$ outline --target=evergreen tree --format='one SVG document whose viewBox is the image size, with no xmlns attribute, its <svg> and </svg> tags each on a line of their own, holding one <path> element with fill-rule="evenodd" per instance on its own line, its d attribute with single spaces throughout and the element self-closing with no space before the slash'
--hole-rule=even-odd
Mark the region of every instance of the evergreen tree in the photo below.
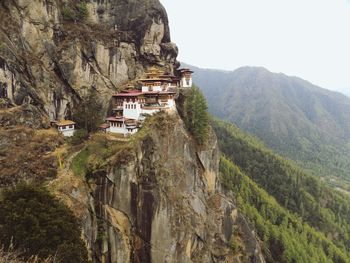
<svg viewBox="0 0 350 263">
<path fill-rule="evenodd" d="M 45 188 L 36 186 L 26 185 L 20 185 L 15 188 L 6 190 L 0 203 L 0 245 L 7 249 L 13 245 L 16 250 L 23 251 L 23 255 L 27 258 L 33 255 L 39 256 L 40 258 L 55 257 L 57 262 L 72 263 L 80 262 L 83 263 L 88 261 L 86 248 L 84 242 L 80 239 L 81 231 L 78 221 L 66 206 L 50 194 Z"/>
<path fill-rule="evenodd" d="M 73 119 L 77 124 L 78 128 L 84 129 L 88 132 L 92 132 L 97 130 L 103 119 L 102 110 L 103 109 L 101 104 L 98 99 L 97 92 L 93 90 L 89 91 L 88 95 L 84 98 L 83 98 L 81 102 L 75 110 L 73 114 Z"/>
<path fill-rule="evenodd" d="M 188 129 L 192 134 L 200 145 L 205 144 L 208 138 L 209 132 L 209 119 L 208 108 L 207 103 L 205 98 L 201 92 L 198 87 L 193 86 L 188 92 L 185 103 L 184 108 L 185 119 L 185 123 Z"/>
</svg>

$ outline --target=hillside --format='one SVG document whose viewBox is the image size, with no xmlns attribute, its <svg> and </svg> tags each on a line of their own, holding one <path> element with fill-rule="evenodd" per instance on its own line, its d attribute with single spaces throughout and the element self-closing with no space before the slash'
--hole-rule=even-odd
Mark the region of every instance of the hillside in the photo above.
<svg viewBox="0 0 350 263">
<path fill-rule="evenodd" d="M 349 197 L 341 194 L 327 186 L 314 176 L 305 173 L 298 167 L 269 150 L 258 140 L 246 134 L 233 125 L 215 119 L 212 123 L 217 135 L 220 149 L 225 156 L 221 158 L 220 170 L 224 185 L 236 195 L 240 211 L 247 216 L 256 229 L 260 238 L 264 243 L 263 247 L 266 258 L 271 262 L 349 262 L 349 255 L 350 214 Z"/>
<path fill-rule="evenodd" d="M 253 257 L 259 262 L 265 262 L 253 229 L 239 212 L 231 195 L 224 195 L 219 179 L 219 152 L 216 138 L 209 126 L 205 98 L 198 92 L 192 95 L 181 95 L 186 120 L 177 113 L 176 106 L 147 118 L 134 136 L 99 132 L 87 127 L 98 126 L 112 109 L 112 95 L 125 89 L 125 84 L 136 81 L 149 69 L 154 67 L 172 74 L 178 66 L 176 45 L 171 42 L 167 14 L 158 0 L 127 1 L 17 0 L 2 0 L 0 6 L 0 47 L 0 257 L 18 257 L 24 260 L 36 257 L 62 263 L 109 262 L 153 262 L 186 263 L 247 261 Z M 67 121 L 73 118 L 78 129 L 72 138 L 63 137 L 56 127 L 50 128 L 50 121 Z M 241 229 L 246 234 L 239 240 L 233 240 L 233 229 Z M 192 110 L 205 118 L 200 121 L 197 116 L 189 117 Z M 231 246 L 239 244 L 241 249 L 238 255 Z M 80 120 L 93 122 L 93 125 L 81 125 Z M 2 253 L 2 248 L 7 252 L 12 249 L 14 254 Z M 99 114 L 90 115 L 87 108 Z M 70 129 L 74 129 L 72 121 L 68 121 Z M 202 106 L 195 107 L 198 100 Z"/>
<path fill-rule="evenodd" d="M 158 78 L 153 78 L 148 89 L 160 84 L 168 87 L 176 79 L 171 76 L 178 67 L 176 45 L 171 42 L 167 14 L 159 0 L 90 1 L 80 0 L 1 0 L 0 6 L 0 62 L 0 262 L 23 261 L 29 262 L 88 263 L 95 262 L 158 263 L 291 262 L 349 262 L 350 241 L 349 230 L 350 207 L 348 198 L 324 185 L 319 179 L 305 173 L 292 163 L 274 154 L 260 143 L 233 126 L 216 121 L 211 125 L 206 102 L 199 89 L 181 86 L 172 86 L 176 91 L 163 92 L 167 99 L 177 96 L 172 108 L 158 107 L 154 101 L 149 105 L 160 110 L 144 116 L 142 123 L 136 122 L 137 132 L 131 134 L 115 133 L 97 128 L 114 106 L 111 98 L 144 75 L 151 68 L 164 71 L 171 78 L 164 83 Z M 330 146 L 340 142 L 348 136 L 348 126 L 338 126 L 334 137 L 328 136 Z M 51 123 L 67 122 L 62 126 L 76 131 L 73 137 L 65 137 L 63 132 Z M 128 90 L 126 99 L 136 104 L 135 90 Z M 131 119 L 117 115 L 123 124 Z M 223 87 L 226 82 L 226 78 L 218 78 L 214 83 L 220 80 Z M 346 114 L 338 122 L 348 121 Z M 220 157 L 220 149 L 226 156 Z M 225 75 L 230 82 L 231 74 Z"/>
<path fill-rule="evenodd" d="M 279 153 L 298 162 L 304 167 L 321 176 L 326 176 L 329 181 L 331 177 L 340 177 L 350 181 L 350 98 L 336 92 L 325 90 L 299 78 L 273 73 L 263 68 L 245 67 L 232 72 L 194 68 L 195 72 L 194 81 L 203 91 L 208 101 L 210 111 L 213 115 L 236 124 L 240 128 L 255 135 L 270 147 Z"/>
</svg>

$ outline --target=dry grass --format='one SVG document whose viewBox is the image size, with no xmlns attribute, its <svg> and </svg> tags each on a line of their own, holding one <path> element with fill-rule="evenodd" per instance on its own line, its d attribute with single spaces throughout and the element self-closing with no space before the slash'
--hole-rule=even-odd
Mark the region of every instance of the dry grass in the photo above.
<svg viewBox="0 0 350 263">
<path fill-rule="evenodd" d="M 55 149 L 63 143 L 63 139 L 55 130 L 42 130 L 36 131 L 26 127 L 16 127 L 8 130 L 0 129 L 0 186 L 12 185 L 22 180 L 28 180 L 32 179 L 37 180 L 42 180 L 55 177 L 57 168 L 57 158 L 55 154 Z"/>
<path fill-rule="evenodd" d="M 11 249 L 6 250 L 2 249 L 0 249 L 0 263 L 54 263 L 55 261 L 49 258 L 49 259 L 44 260 L 37 258 L 39 257 L 33 256 L 25 261 L 21 256 L 20 253 Z"/>
</svg>

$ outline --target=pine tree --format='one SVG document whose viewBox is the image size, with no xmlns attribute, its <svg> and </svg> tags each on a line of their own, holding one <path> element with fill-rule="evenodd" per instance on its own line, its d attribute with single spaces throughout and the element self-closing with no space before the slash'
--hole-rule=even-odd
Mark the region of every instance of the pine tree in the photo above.
<svg viewBox="0 0 350 263">
<path fill-rule="evenodd" d="M 89 93 L 82 101 L 75 110 L 73 114 L 73 119 L 77 124 L 78 128 L 84 129 L 88 132 L 96 131 L 98 127 L 101 123 L 103 118 L 102 115 L 102 106 L 99 102 L 97 94 L 95 91 L 90 91 Z"/>
<path fill-rule="evenodd" d="M 205 98 L 201 92 L 197 87 L 193 86 L 188 92 L 185 104 L 185 122 L 188 129 L 192 134 L 200 145 L 205 144 L 208 138 L 209 132 L 209 119 L 208 108 L 207 103 Z"/>
</svg>

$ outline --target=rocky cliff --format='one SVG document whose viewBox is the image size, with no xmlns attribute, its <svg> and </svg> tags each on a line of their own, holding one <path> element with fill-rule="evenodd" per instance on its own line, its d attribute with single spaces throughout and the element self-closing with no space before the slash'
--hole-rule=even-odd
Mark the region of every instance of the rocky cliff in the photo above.
<svg viewBox="0 0 350 263">
<path fill-rule="evenodd" d="M 35 106 L 32 110 L 33 120 L 42 117 L 52 119 L 69 118 L 74 108 L 89 90 L 97 91 L 106 112 L 111 94 L 122 84 L 143 74 L 146 67 L 150 65 L 159 65 L 171 72 L 176 65 L 177 47 L 171 43 L 166 12 L 158 0 L 128 1 L 106 0 L 88 1 L 54 0 L 1 0 L 0 8 L 0 96 L 7 97 L 14 106 L 18 106 L 30 104 Z"/>
<path fill-rule="evenodd" d="M 94 135 L 83 150 L 69 149 L 55 130 L 32 130 L 39 128 L 46 128 L 50 119 L 70 118 L 74 109 L 92 89 L 97 92 L 106 112 L 109 106 L 110 97 L 121 85 L 142 75 L 147 67 L 156 65 L 172 72 L 177 66 L 177 47 L 171 43 L 166 12 L 158 0 L 100 0 L 82 1 L 60 0 L 1 0 L 0 5 L 0 130 L 0 180 L 1 187 L 24 181 L 42 181 L 68 205 L 82 221 L 83 235 L 93 262 L 263 262 L 257 240 L 244 218 L 239 215 L 234 203 L 234 198 L 222 190 L 219 182 L 217 141 L 213 133 L 207 147 L 199 147 L 187 132 L 182 120 L 176 112 L 171 115 L 160 114 L 151 118 L 139 133 L 129 141 L 107 135 Z M 82 173 L 76 174 L 73 163 L 77 157 L 84 159 Z M 239 242 L 241 250 L 232 250 L 232 244 Z"/>
<path fill-rule="evenodd" d="M 108 136 L 100 135 L 92 139 L 86 150 L 88 151 L 86 179 L 77 179 L 75 175 L 60 177 L 52 184 L 58 192 L 71 206 L 83 222 L 83 231 L 94 262 L 246 262 L 264 262 L 256 238 L 243 217 L 239 215 L 232 196 L 225 194 L 220 187 L 218 167 L 218 148 L 216 137 L 212 135 L 207 147 L 198 147 L 186 130 L 182 120 L 176 115 L 159 114 L 153 117 L 133 140 L 128 142 L 114 141 Z M 232 249 L 232 244 L 240 242 L 241 249 L 238 253 Z"/>
</svg>

